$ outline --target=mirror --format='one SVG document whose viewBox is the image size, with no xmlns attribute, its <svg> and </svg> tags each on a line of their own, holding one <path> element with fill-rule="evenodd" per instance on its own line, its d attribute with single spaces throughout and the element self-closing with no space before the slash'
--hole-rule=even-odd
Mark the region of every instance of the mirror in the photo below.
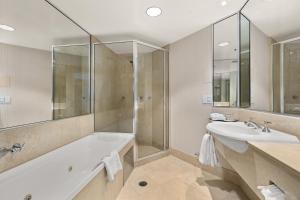
<svg viewBox="0 0 300 200">
<path fill-rule="evenodd" d="M 214 46 L 213 57 L 214 55 L 213 64 L 213 105 L 216 107 L 249 107 L 250 103 L 250 79 L 249 75 L 250 65 L 250 47 L 249 20 L 244 16 L 239 13 L 236 14 L 218 22 L 213 25 L 213 34 Z"/>
<path fill-rule="evenodd" d="M 5 128 L 20 125 L 75 116 L 90 113 L 90 35 L 78 26 L 47 2 L 39 0 L 28 0 L 24 1 L 16 0 L 0 0 L 0 113 L 0 128 Z"/>
<path fill-rule="evenodd" d="M 251 40 L 250 44 L 251 54 L 251 104 L 250 109 L 286 114 L 300 115 L 300 83 L 299 79 L 300 75 L 300 21 L 298 16 L 300 5 L 300 0 L 275 0 L 271 1 L 255 0 L 250 0 L 243 9 L 242 12 L 251 22 L 250 35 Z"/>
</svg>

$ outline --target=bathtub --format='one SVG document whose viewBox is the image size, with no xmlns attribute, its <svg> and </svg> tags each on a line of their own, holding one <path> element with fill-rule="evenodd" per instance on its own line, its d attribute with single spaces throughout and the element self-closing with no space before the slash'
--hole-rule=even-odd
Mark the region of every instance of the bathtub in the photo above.
<svg viewBox="0 0 300 200">
<path fill-rule="evenodd" d="M 114 150 L 119 151 L 134 138 L 134 134 L 122 133 L 107 133 L 99 132 L 85 137 L 81 139 L 57 149 L 42 156 L 11 169 L 0 174 L 0 200 L 22 200 L 30 196 L 32 200 L 70 200 L 74 198 L 104 167 L 101 161 L 104 156 L 108 155 Z"/>
</svg>

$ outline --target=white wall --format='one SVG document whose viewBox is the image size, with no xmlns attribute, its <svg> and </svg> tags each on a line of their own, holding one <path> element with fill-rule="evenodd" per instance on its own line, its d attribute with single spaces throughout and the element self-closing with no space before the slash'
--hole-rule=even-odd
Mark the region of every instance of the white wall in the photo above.
<svg viewBox="0 0 300 200">
<path fill-rule="evenodd" d="M 170 147 L 182 151 L 191 155 L 199 151 L 202 137 L 205 133 L 209 115 L 212 109 L 212 105 L 208 105 L 202 104 L 202 95 L 212 95 L 212 27 L 210 26 L 193 34 L 170 45 L 169 55 L 170 63 L 169 75 L 170 81 L 170 128 Z"/>
</svg>

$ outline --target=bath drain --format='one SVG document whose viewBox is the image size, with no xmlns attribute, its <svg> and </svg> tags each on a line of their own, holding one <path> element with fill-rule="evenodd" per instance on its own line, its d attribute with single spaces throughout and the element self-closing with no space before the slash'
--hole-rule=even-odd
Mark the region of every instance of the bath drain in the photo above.
<svg viewBox="0 0 300 200">
<path fill-rule="evenodd" d="M 140 181 L 139 184 L 140 187 L 143 187 L 147 186 L 148 183 L 145 181 Z"/>
</svg>

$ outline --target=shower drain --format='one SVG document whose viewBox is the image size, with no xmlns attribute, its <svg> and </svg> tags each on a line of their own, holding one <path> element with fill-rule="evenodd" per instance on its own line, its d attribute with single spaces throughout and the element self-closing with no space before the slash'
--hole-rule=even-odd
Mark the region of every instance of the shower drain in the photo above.
<svg viewBox="0 0 300 200">
<path fill-rule="evenodd" d="M 140 181 L 139 184 L 140 187 L 144 187 L 148 185 L 149 184 L 145 181 Z"/>
</svg>

